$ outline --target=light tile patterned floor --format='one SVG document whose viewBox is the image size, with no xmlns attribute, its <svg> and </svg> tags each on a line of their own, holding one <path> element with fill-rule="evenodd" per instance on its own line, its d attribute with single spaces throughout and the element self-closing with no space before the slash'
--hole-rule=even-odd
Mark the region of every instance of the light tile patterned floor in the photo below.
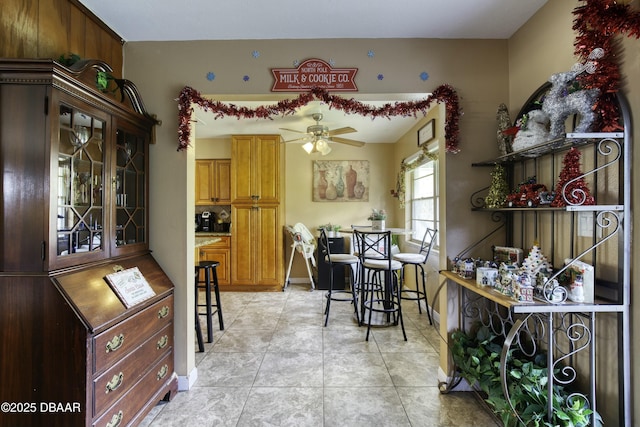
<svg viewBox="0 0 640 427">
<path fill-rule="evenodd" d="M 171 402 L 158 404 L 142 423 L 144 427 L 264 426 L 319 427 L 403 426 L 426 427 L 494 427 L 499 426 L 472 394 L 462 392 L 443 395 L 438 392 L 437 381 L 439 338 L 436 330 L 430 326 L 425 313 L 419 314 L 415 303 L 408 301 L 403 304 L 405 325 L 408 341 L 404 341 L 399 327 L 373 328 L 369 342 L 365 341 L 366 328 L 357 326 L 350 302 L 332 302 L 328 327 L 323 327 L 324 291 L 309 292 L 308 285 L 291 284 L 284 293 L 222 293 L 222 305 L 226 329 L 219 332 L 214 316 L 215 343 L 205 344 L 205 352 L 196 354 L 198 381 L 191 390 L 179 393 Z"/>
</svg>

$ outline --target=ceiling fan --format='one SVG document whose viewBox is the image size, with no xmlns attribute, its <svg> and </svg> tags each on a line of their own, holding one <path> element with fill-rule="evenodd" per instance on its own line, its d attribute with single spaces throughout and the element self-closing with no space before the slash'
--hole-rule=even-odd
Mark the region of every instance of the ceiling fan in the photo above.
<svg viewBox="0 0 640 427">
<path fill-rule="evenodd" d="M 315 125 L 308 126 L 306 132 L 284 128 L 279 129 L 297 133 L 306 133 L 307 136 L 291 140 L 284 142 L 290 142 L 302 140 L 308 141 L 303 145 L 303 149 L 310 154 L 318 152 L 326 156 L 331 150 L 328 144 L 329 141 L 334 142 L 341 143 L 358 147 L 362 147 L 365 143 L 360 141 L 336 137 L 336 135 L 357 132 L 353 127 L 344 127 L 331 130 L 326 126 L 319 123 L 323 118 L 323 113 L 313 113 L 312 118 L 316 121 Z"/>
</svg>

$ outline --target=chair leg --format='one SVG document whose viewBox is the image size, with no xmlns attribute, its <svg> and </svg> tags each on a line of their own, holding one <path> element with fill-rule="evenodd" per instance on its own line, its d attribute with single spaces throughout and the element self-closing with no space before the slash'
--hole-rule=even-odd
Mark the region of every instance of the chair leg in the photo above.
<svg viewBox="0 0 640 427">
<path fill-rule="evenodd" d="M 366 341 L 370 340 L 369 339 L 370 332 L 371 328 L 372 318 L 373 308 L 374 294 L 373 290 L 370 290 L 370 294 L 371 296 L 369 301 L 370 301 L 369 313 L 367 325 Z"/>
<path fill-rule="evenodd" d="M 213 283 L 214 293 L 216 301 L 216 309 L 218 317 L 220 330 L 224 330 L 223 313 L 222 315 L 221 301 L 218 281 L 217 272 L 217 268 L 213 266 Z"/>
<path fill-rule="evenodd" d="M 356 318 L 357 324 L 360 325 L 360 321 L 358 307 L 357 294 L 355 282 L 356 279 L 355 279 L 351 265 L 348 266 L 350 281 L 350 287 L 352 298 L 352 303 L 354 306 L 354 310 Z"/>
<path fill-rule="evenodd" d="M 426 310 L 428 316 L 429 324 L 433 325 L 432 317 L 429 308 L 428 298 L 426 286 L 426 280 L 425 273 L 424 269 L 422 265 L 420 265 L 421 274 L 422 278 L 422 290 L 424 297 L 425 304 Z"/>
<path fill-rule="evenodd" d="M 404 339 L 404 341 L 407 341 L 407 337 L 404 325 L 402 313 L 401 302 L 401 295 L 402 291 L 398 283 L 397 284 L 397 277 L 394 273 L 392 280 L 396 281 L 397 298 L 398 308 L 398 314 Z"/>
<path fill-rule="evenodd" d="M 195 292 L 196 296 L 195 305 L 195 328 L 198 345 L 199 352 L 204 352 L 204 343 L 201 325 L 200 324 L 200 318 L 198 310 L 198 295 L 199 291 L 196 285 Z M 196 278 L 197 281 L 197 275 Z"/>
<path fill-rule="evenodd" d="M 325 319 L 324 326 L 326 327 L 328 323 L 329 314 L 330 310 L 331 298 L 331 290 L 327 291 L 326 298 L 327 299 L 325 309 Z"/>
<path fill-rule="evenodd" d="M 333 275 L 333 269 L 331 269 L 329 273 L 329 289 L 326 294 L 326 299 L 325 314 L 325 318 L 324 327 L 326 327 L 328 323 L 331 302 L 332 300 L 332 293 L 334 284 Z"/>
<path fill-rule="evenodd" d="M 415 281 L 417 301 L 419 310 L 419 314 L 422 314 L 421 306 L 420 301 L 420 296 L 418 273 L 419 273 L 418 268 L 419 266 L 421 270 L 423 268 L 417 264 L 414 264 L 414 268 L 415 272 L 414 271 L 415 277 Z M 424 275 L 423 277 L 423 290 L 424 288 Z"/>
<path fill-rule="evenodd" d="M 207 342 L 212 343 L 213 341 L 212 314 L 211 297 L 211 268 L 207 267 L 205 270 L 205 295 L 206 307 L 207 329 L 207 333 L 208 337 Z"/>
</svg>

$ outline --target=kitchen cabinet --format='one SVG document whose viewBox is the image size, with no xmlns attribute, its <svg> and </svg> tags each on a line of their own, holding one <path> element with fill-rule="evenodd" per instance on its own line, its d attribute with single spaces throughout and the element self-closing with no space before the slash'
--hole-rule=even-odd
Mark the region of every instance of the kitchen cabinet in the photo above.
<svg viewBox="0 0 640 427">
<path fill-rule="evenodd" d="M 231 274 L 234 285 L 265 286 L 274 290 L 282 286 L 283 280 L 283 246 L 282 227 L 280 217 L 280 206 L 234 206 L 232 213 L 234 228 L 231 256 L 232 266 Z"/>
<path fill-rule="evenodd" d="M 232 206 L 231 213 L 233 228 L 231 250 L 231 279 L 234 290 L 280 290 L 283 284 L 283 260 L 284 256 L 283 237 L 283 210 L 281 206 L 280 188 L 283 184 L 280 163 L 282 147 L 279 135 L 237 135 L 232 137 L 232 155 L 231 162 L 232 180 Z"/>
<path fill-rule="evenodd" d="M 218 284 L 222 287 L 230 284 L 231 256 L 231 236 L 217 236 L 220 240 L 220 241 L 197 248 L 198 256 L 198 261 L 216 261 L 220 264 L 216 267 L 216 271 L 218 279 Z M 204 276 L 204 271 L 200 274 Z M 201 280 L 205 280 L 202 276 Z"/>
<path fill-rule="evenodd" d="M 195 202 L 196 206 L 225 205 L 230 205 L 231 201 L 231 159 L 198 159 L 196 162 L 196 179 Z"/>
<path fill-rule="evenodd" d="M 2 413 L 0 426 L 136 425 L 162 399 L 171 399 L 177 392 L 177 379 L 173 365 L 173 285 L 148 251 L 148 149 L 155 120 L 145 113 L 134 85 L 123 80 L 123 102 L 95 90 L 96 71 L 110 71 L 109 65 L 98 61 L 82 61 L 75 67 L 67 68 L 51 60 L 24 60 L 0 59 L 0 165 L 3 171 L 1 184 L 0 273 L 0 326 L 1 330 L 0 402 L 34 403 L 37 410 Z M 149 299 L 126 305 L 106 279 L 108 273 L 137 267 L 149 286 Z M 67 410 L 42 410 L 42 404 L 54 404 Z"/>
<path fill-rule="evenodd" d="M 231 197 L 232 203 L 251 203 L 255 201 L 261 203 L 280 203 L 280 152 L 282 148 L 280 135 L 234 135 L 232 139 L 232 155 L 231 164 L 232 174 Z"/>
</svg>

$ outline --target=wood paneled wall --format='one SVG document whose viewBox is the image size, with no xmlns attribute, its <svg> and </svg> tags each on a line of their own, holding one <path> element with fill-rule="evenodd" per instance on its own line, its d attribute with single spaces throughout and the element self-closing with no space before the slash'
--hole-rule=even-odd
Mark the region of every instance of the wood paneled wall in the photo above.
<svg viewBox="0 0 640 427">
<path fill-rule="evenodd" d="M 111 65 L 114 77 L 122 77 L 123 54 L 122 49 L 123 40 L 92 13 L 76 0 L 3 0 L 0 15 L 0 57 L 13 58 L 48 58 L 57 59 L 62 55 L 76 54 L 85 59 L 99 59 Z"/>
</svg>

